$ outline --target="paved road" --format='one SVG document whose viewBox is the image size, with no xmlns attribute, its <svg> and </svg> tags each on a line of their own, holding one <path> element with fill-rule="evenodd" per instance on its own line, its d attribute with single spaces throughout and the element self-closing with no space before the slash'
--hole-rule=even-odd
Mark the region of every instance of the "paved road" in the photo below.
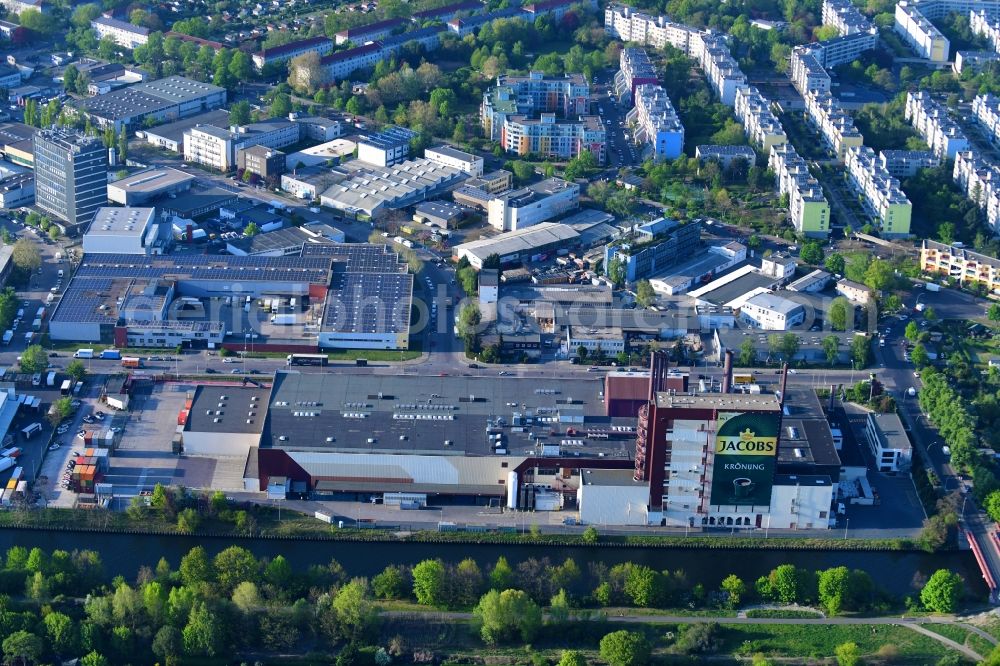
<svg viewBox="0 0 1000 666">
<path fill-rule="evenodd" d="M 743 625 L 811 625 L 822 627 L 833 625 L 857 625 L 902 626 L 932 638 L 976 661 L 982 661 L 984 657 L 970 648 L 927 629 L 922 625 L 945 624 L 953 625 L 972 630 L 978 634 L 985 634 L 955 617 L 926 617 L 916 618 L 894 617 L 870 617 L 762 618 L 719 616 L 653 615 L 629 615 L 629 609 L 605 609 L 607 614 L 605 621 L 629 624 L 678 624 L 713 623 Z M 381 613 L 382 617 L 447 620 L 469 620 L 475 617 L 472 613 L 458 612 L 434 612 L 428 613 L 405 611 L 388 611 Z M 983 637 L 996 645 L 996 640 L 987 634 Z"/>
</svg>

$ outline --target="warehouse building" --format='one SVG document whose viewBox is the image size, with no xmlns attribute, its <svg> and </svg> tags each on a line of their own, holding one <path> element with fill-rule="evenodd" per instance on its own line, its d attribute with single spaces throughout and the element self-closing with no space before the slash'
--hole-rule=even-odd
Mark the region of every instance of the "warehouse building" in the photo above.
<svg viewBox="0 0 1000 666">
<path fill-rule="evenodd" d="M 103 207 L 98 210 L 91 225 L 83 237 L 83 253 L 130 254 L 134 255 L 161 254 L 164 248 L 159 236 L 159 225 L 155 223 L 155 209 L 151 208 L 121 207 Z"/>
<path fill-rule="evenodd" d="M 394 166 L 385 168 L 372 165 L 360 160 L 354 160 L 338 167 L 334 171 L 341 174 L 341 179 L 321 193 L 320 200 L 322 205 L 353 215 L 376 219 L 385 215 L 391 210 L 405 207 L 432 198 L 450 187 L 458 184 L 467 177 L 462 171 L 421 158 L 395 164 Z"/>
<path fill-rule="evenodd" d="M 411 130 L 397 127 L 390 127 L 379 133 L 363 136 L 357 143 L 358 159 L 367 163 L 383 167 L 391 166 L 408 159 L 410 152 L 410 141 L 418 135 Z"/>
<path fill-rule="evenodd" d="M 195 177 L 181 171 L 170 168 L 153 168 L 126 177 L 108 184 L 108 200 L 125 206 L 137 206 L 145 204 L 159 197 L 173 195 L 188 191 L 195 181 Z"/>
<path fill-rule="evenodd" d="M 443 145 L 425 150 L 424 157 L 433 162 L 458 169 L 474 177 L 483 177 L 484 163 L 483 158 L 454 148 L 450 146 Z"/>
<path fill-rule="evenodd" d="M 100 127 L 112 127 L 117 133 L 123 128 L 134 129 L 149 122 L 158 123 L 175 120 L 221 107 L 227 102 L 226 89 L 180 76 L 171 76 L 159 80 L 141 83 L 85 100 L 80 103 L 81 111 Z"/>
<path fill-rule="evenodd" d="M 489 225 L 500 231 L 515 231 L 550 220 L 579 206 L 580 189 L 578 184 L 555 178 L 551 178 L 520 189 L 505 193 L 490 200 L 487 205 Z"/>
<path fill-rule="evenodd" d="M 184 132 L 198 125 L 206 125 L 218 127 L 229 127 L 229 112 L 221 109 L 206 112 L 173 122 L 160 125 L 154 128 L 137 130 L 136 135 L 151 145 L 177 153 L 183 153 Z"/>
</svg>

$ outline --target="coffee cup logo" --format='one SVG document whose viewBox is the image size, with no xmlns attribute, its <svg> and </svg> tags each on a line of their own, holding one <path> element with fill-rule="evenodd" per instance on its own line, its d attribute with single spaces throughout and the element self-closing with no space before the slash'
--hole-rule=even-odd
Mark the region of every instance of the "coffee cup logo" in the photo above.
<svg viewBox="0 0 1000 666">
<path fill-rule="evenodd" d="M 738 498 L 744 498 L 749 497 L 757 485 L 750 478 L 742 477 L 733 479 L 734 495 Z"/>
</svg>

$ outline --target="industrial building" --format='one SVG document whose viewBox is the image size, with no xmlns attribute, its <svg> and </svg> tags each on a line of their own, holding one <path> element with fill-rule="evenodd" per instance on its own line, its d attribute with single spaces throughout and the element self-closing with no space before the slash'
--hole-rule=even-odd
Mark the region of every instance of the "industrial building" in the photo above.
<svg viewBox="0 0 1000 666">
<path fill-rule="evenodd" d="M 249 318 L 256 299 L 275 296 L 299 298 L 301 325 L 279 327 L 286 330 L 264 335 L 255 343 L 265 350 L 272 343 L 282 350 L 309 352 L 321 348 L 404 349 L 408 347 L 412 278 L 397 255 L 381 245 L 305 242 L 299 256 L 172 255 L 163 257 L 147 257 L 138 263 L 134 254 L 85 254 L 52 315 L 48 328 L 51 339 L 109 344 L 119 347 L 230 346 L 235 350 L 244 348 L 242 318 Z M 241 334 L 227 342 L 227 325 Z"/>
<path fill-rule="evenodd" d="M 236 154 L 236 160 L 237 168 L 256 175 L 265 180 L 276 180 L 284 173 L 286 164 L 285 153 L 264 145 L 254 145 L 249 147 L 237 149 Z"/>
<path fill-rule="evenodd" d="M 224 172 L 228 172 L 237 166 L 237 151 L 254 146 L 260 146 L 276 150 L 299 142 L 301 126 L 295 122 L 284 120 L 270 120 L 226 129 L 205 125 L 198 125 L 184 132 L 184 159 Z"/>
<path fill-rule="evenodd" d="M 339 179 L 320 194 L 321 204 L 352 215 L 378 219 L 392 210 L 415 204 L 434 197 L 465 179 L 466 175 L 461 171 L 420 158 L 399 163 L 387 168 L 375 166 L 360 160 L 353 160 L 333 169 L 339 175 Z"/>
<path fill-rule="evenodd" d="M 79 108 L 99 127 L 112 127 L 117 133 L 123 128 L 134 129 L 150 122 L 157 123 L 175 120 L 218 108 L 226 103 L 226 89 L 180 76 L 171 76 L 162 79 L 141 83 L 82 101 Z"/>
<path fill-rule="evenodd" d="M 484 164 L 483 158 L 454 148 L 450 146 L 443 145 L 433 148 L 427 148 L 424 152 L 424 158 L 439 164 L 457 169 L 477 178 L 483 176 Z"/>
<path fill-rule="evenodd" d="M 136 131 L 136 135 L 151 145 L 160 148 L 176 153 L 183 153 L 184 139 L 184 133 L 194 127 L 200 125 L 213 126 L 223 128 L 229 126 L 229 112 L 222 109 L 217 109 L 151 128 L 146 128 Z"/>
<path fill-rule="evenodd" d="M 159 225 L 155 224 L 155 208 L 121 207 L 101 207 L 97 212 L 89 228 L 83 237 L 83 252 L 87 254 L 101 253 L 112 254 L 126 254 L 141 255 L 162 253 L 162 246 L 159 236 Z"/>
<path fill-rule="evenodd" d="M 194 176 L 175 169 L 165 167 L 145 170 L 107 184 L 107 197 L 109 201 L 126 206 L 138 206 L 151 202 L 159 197 L 173 195 L 188 191 L 196 180 Z"/>
<path fill-rule="evenodd" d="M 894 413 L 880 413 L 870 412 L 866 414 L 865 436 L 875 463 L 876 469 L 880 472 L 896 473 L 908 471 L 912 460 L 912 446 L 899 416 Z"/>
<path fill-rule="evenodd" d="M 5 122 L 0 124 L 0 155 L 5 160 L 15 165 L 29 168 L 33 168 L 34 161 L 33 152 L 33 136 L 36 130 L 35 128 L 18 122 Z"/>
<path fill-rule="evenodd" d="M 383 167 L 392 166 L 407 159 L 410 154 L 410 141 L 418 135 L 410 129 L 396 127 L 389 127 L 379 133 L 363 136 L 357 141 L 358 159 L 367 163 Z"/>
<path fill-rule="evenodd" d="M 565 253 L 573 249 L 590 247 L 592 239 L 596 242 L 615 231 L 608 224 L 614 220 L 611 215 L 597 211 L 582 211 L 559 222 L 542 222 L 525 228 L 471 241 L 454 246 L 451 254 L 456 261 L 465 257 L 476 270 L 481 269 L 484 261 L 491 255 L 495 254 L 500 257 L 501 265 L 513 265 L 540 260 L 561 251 Z"/>
<path fill-rule="evenodd" d="M 660 218 L 639 226 L 637 242 L 633 243 L 616 241 L 607 245 L 604 250 L 604 265 L 609 266 L 614 260 L 621 263 L 626 281 L 631 282 L 660 275 L 698 254 L 701 244 L 700 240 L 701 226 L 699 222 L 682 223 L 676 220 Z"/>
<path fill-rule="evenodd" d="M 36 132 L 33 137 L 33 145 L 35 180 L 35 195 L 37 207 L 66 223 L 67 231 L 73 235 L 84 225 L 90 223 L 98 209 L 107 203 L 107 185 L 108 151 L 99 139 L 85 136 L 72 130 L 48 129 Z"/>
<path fill-rule="evenodd" d="M 326 234 L 322 234 L 310 229 L 308 224 L 300 227 L 287 227 L 264 233 L 259 233 L 249 237 L 243 236 L 226 240 L 226 251 L 230 254 L 236 256 L 266 256 L 275 257 L 300 255 L 304 245 L 313 243 L 344 242 L 345 238 L 343 232 L 332 228 L 334 238 L 328 238 Z"/>
<path fill-rule="evenodd" d="M 551 178 L 520 189 L 505 193 L 489 200 L 487 207 L 489 225 L 500 231 L 517 231 L 536 224 L 550 220 L 579 206 L 580 188 L 578 184 L 555 178 Z"/>
<path fill-rule="evenodd" d="M 35 200 L 35 178 L 34 174 L 27 172 L 0 178 L 0 209 L 12 210 L 19 207 L 32 205 Z"/>
<path fill-rule="evenodd" d="M 750 327 L 768 331 L 786 331 L 802 323 L 805 318 L 805 309 L 801 304 L 775 294 L 764 293 L 749 297 L 740 307 L 740 319 Z"/>
</svg>

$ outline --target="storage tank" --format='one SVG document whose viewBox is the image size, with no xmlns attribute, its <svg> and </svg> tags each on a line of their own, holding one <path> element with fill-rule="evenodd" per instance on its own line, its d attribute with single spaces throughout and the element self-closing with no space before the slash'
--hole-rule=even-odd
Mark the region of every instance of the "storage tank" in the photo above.
<svg viewBox="0 0 1000 666">
<path fill-rule="evenodd" d="M 508 493 L 507 500 L 507 509 L 517 509 L 518 505 L 518 475 L 516 471 L 511 471 L 508 473 L 507 486 Z"/>
</svg>

